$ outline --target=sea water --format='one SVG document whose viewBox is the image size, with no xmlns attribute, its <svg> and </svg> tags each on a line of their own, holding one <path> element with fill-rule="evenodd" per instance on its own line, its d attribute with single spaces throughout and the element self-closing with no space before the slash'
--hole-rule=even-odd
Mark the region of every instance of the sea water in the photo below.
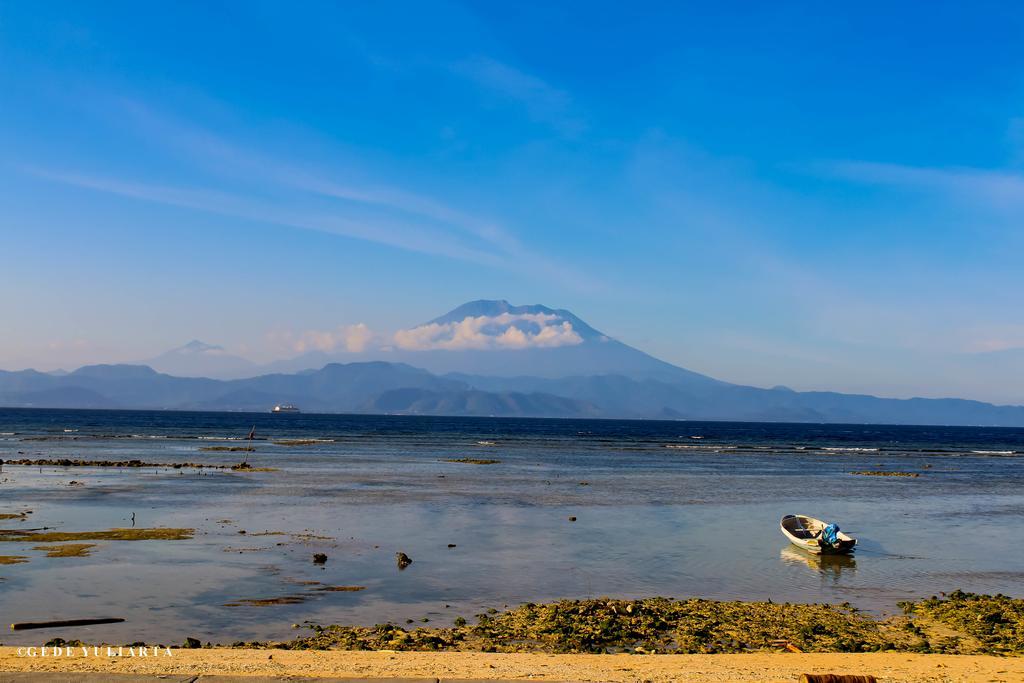
<svg viewBox="0 0 1024 683">
<path fill-rule="evenodd" d="M 959 589 L 1024 597 L 1024 429 L 649 421 L 454 418 L 392 416 L 52 410 L 0 410 L 0 458 L 115 460 L 229 465 L 244 460 L 271 473 L 162 467 L 110 468 L 5 465 L 0 473 L 0 513 L 33 510 L 25 519 L 0 521 L 3 529 L 50 527 L 62 531 L 163 527 L 195 528 L 193 539 L 174 541 L 98 541 L 88 557 L 48 557 L 32 543 L 0 542 L 0 555 L 23 555 L 29 562 L 0 566 L 0 613 L 7 622 L 121 616 L 125 623 L 54 632 L 13 632 L 2 639 L 6 644 L 37 643 L 42 634 L 100 642 L 180 642 L 187 636 L 215 642 L 294 637 L 293 623 L 384 623 L 444 625 L 489 609 L 564 598 L 661 596 L 805 602 L 847 602 L 876 613 L 895 613 L 899 602 Z M 792 512 L 834 521 L 860 542 L 852 558 L 817 558 L 791 547 L 779 531 L 779 519 Z M 253 452 L 202 450 L 211 446 L 240 447 L 254 425 Z M 860 471 L 903 472 L 919 476 L 863 476 Z M 404 571 L 396 566 L 397 551 L 414 560 Z M 324 591 L 327 586 L 362 586 L 360 591 Z M 314 552 L 328 555 L 324 564 L 313 563 Z"/>
</svg>

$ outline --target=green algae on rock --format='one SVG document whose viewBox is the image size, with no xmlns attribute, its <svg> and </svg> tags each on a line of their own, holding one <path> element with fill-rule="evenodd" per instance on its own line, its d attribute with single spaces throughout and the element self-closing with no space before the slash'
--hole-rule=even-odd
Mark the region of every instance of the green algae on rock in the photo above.
<svg viewBox="0 0 1024 683">
<path fill-rule="evenodd" d="M 0 460 L 0 465 L 37 466 L 77 467 L 155 468 L 184 469 L 228 469 L 227 465 L 210 464 L 186 462 L 182 463 L 164 463 L 146 462 L 136 459 L 124 461 L 108 460 L 58 459 L 35 459 L 23 458 L 16 460 Z"/>
<path fill-rule="evenodd" d="M 95 544 L 83 543 L 69 543 L 60 545 L 49 545 L 35 546 L 31 549 L 46 552 L 46 557 L 83 557 L 91 555 L 90 549 L 95 547 Z"/>
<path fill-rule="evenodd" d="M 464 620 L 450 628 L 418 628 L 410 631 L 390 623 L 373 627 L 313 626 L 313 635 L 277 645 L 288 649 L 451 650 L 505 652 L 593 653 L 613 652 L 684 653 L 742 652 L 759 649 L 773 649 L 781 638 L 805 651 L 822 652 L 844 651 L 849 652 L 890 649 L 894 646 L 882 624 L 848 606 L 728 602 L 698 599 L 680 600 L 653 598 L 632 601 L 605 599 L 569 600 L 548 604 L 527 604 L 506 612 L 478 615 L 477 625 L 466 625 Z"/>
<path fill-rule="evenodd" d="M 463 458 L 445 459 L 442 461 L 447 462 L 482 465 L 493 464 L 497 464 L 502 461 L 495 459 L 490 459 L 468 458 Z"/>
<path fill-rule="evenodd" d="M 0 530 L 0 542 L 35 542 L 48 543 L 97 540 L 106 541 L 182 540 L 191 539 L 194 533 L 194 529 L 179 528 L 115 528 L 103 531 L 89 531 L 69 532 L 21 530 Z"/>
<path fill-rule="evenodd" d="M 912 602 L 901 602 L 900 607 L 924 628 L 918 628 L 930 642 L 932 650 L 962 652 L 976 649 L 980 652 L 1024 655 L 1024 599 L 1013 598 L 1002 595 L 981 595 L 957 590 L 943 596 Z M 946 634 L 933 635 L 928 627 L 931 621 L 959 633 L 959 637 Z M 970 639 L 976 642 L 972 648 Z"/>
<path fill-rule="evenodd" d="M 230 467 L 231 471 L 254 472 L 273 472 L 280 471 L 276 468 L 266 467 L 254 467 L 247 462 L 241 462 Z"/>
<path fill-rule="evenodd" d="M 10 565 L 14 564 L 25 563 L 29 561 L 28 557 L 22 556 L 10 556 L 0 555 L 0 565 Z"/>
<path fill-rule="evenodd" d="M 867 471 L 854 471 L 849 473 L 853 475 L 868 476 L 897 477 L 906 477 L 915 478 L 920 476 L 920 473 L 896 471 L 869 470 Z"/>
<path fill-rule="evenodd" d="M 290 605 L 304 603 L 308 597 L 300 595 L 291 595 L 272 598 L 250 599 L 239 599 L 225 604 L 222 606 L 230 607 L 253 606 Z"/>
</svg>

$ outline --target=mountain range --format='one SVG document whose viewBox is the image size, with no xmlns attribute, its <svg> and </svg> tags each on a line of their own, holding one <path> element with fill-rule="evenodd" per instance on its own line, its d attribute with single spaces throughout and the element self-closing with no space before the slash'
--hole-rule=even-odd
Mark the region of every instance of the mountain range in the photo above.
<svg viewBox="0 0 1024 683">
<path fill-rule="evenodd" d="M 0 371 L 0 405 L 9 407 L 122 408 L 196 410 L 265 411 L 280 403 L 293 403 L 306 412 L 388 413 L 399 414 L 623 418 L 1008 426 L 1024 426 L 1024 406 L 1001 406 L 961 399 L 893 399 L 829 392 L 798 392 L 782 387 L 766 389 L 727 383 L 662 361 L 601 333 L 568 311 L 540 306 L 514 306 L 505 301 L 480 300 L 462 305 L 445 315 L 399 333 L 389 343 L 356 352 L 314 352 L 262 367 L 197 340 L 141 364 L 85 366 L 69 373 L 44 373 L 33 370 Z"/>
</svg>

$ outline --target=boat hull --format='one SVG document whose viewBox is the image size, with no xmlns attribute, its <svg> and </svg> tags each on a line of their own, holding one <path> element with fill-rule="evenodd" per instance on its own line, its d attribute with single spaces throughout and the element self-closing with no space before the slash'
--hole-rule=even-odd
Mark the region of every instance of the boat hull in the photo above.
<svg viewBox="0 0 1024 683">
<path fill-rule="evenodd" d="M 838 555 L 851 553 L 855 548 L 857 540 L 840 531 L 836 534 L 840 542 L 838 546 L 822 545 L 814 534 L 825 526 L 825 522 L 817 519 L 800 515 L 787 515 L 780 521 L 780 529 L 785 537 L 796 547 L 809 553 L 817 555 Z"/>
</svg>

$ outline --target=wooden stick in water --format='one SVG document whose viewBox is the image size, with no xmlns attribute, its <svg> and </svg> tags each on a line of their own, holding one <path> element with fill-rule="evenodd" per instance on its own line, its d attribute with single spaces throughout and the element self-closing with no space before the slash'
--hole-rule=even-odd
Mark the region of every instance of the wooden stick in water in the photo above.
<svg viewBox="0 0 1024 683">
<path fill-rule="evenodd" d="M 15 631 L 48 628 L 86 626 L 103 624 L 120 623 L 126 620 L 123 618 L 93 618 L 89 619 L 81 619 L 61 620 L 41 622 L 24 622 L 11 624 L 11 629 Z"/>
</svg>

